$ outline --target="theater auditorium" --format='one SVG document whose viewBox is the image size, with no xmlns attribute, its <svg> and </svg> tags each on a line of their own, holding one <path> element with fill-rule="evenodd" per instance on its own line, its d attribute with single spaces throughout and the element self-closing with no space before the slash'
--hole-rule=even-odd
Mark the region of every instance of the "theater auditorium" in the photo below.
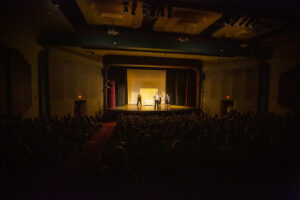
<svg viewBox="0 0 300 200">
<path fill-rule="evenodd" d="M 116 199 L 145 200 L 160 199 L 189 200 L 208 199 L 212 200 L 231 199 L 260 200 L 271 199 L 300 200 L 300 192 L 300 20 L 299 3 L 295 0 L 121 0 L 2 0 L 0 8 L 0 145 L 1 150 L 0 199 L 35 200 L 81 200 Z"/>
</svg>

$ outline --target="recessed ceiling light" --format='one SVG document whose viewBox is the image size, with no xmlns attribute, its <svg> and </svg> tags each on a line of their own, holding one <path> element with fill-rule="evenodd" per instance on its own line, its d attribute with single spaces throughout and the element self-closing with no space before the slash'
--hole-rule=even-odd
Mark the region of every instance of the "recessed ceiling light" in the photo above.
<svg viewBox="0 0 300 200">
<path fill-rule="evenodd" d="M 189 38 L 188 37 L 183 35 L 183 36 L 178 37 L 178 39 L 181 43 L 185 43 L 189 41 Z"/>
<path fill-rule="evenodd" d="M 118 32 L 113 26 L 111 27 L 109 27 L 107 33 L 110 35 L 115 36 L 119 34 L 119 30 Z"/>
<path fill-rule="evenodd" d="M 249 45 L 246 43 L 244 43 L 239 46 L 242 48 L 247 48 Z"/>
<path fill-rule="evenodd" d="M 92 51 L 87 51 L 85 52 L 89 55 L 94 55 L 94 52 Z"/>
</svg>

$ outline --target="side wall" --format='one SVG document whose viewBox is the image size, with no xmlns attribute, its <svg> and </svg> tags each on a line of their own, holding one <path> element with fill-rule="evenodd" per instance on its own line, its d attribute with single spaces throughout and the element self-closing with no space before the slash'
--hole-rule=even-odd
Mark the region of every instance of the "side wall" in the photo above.
<svg viewBox="0 0 300 200">
<path fill-rule="evenodd" d="M 270 65 L 270 80 L 269 107 L 269 111 L 272 112 L 280 113 L 281 114 L 293 112 L 295 112 L 283 106 L 278 103 L 279 80 L 280 75 L 284 72 L 289 70 L 296 66 L 300 66 L 300 54 L 296 55 L 289 55 L 281 57 L 273 58 L 269 59 L 268 62 Z M 296 94 L 294 95 L 298 95 L 300 94 Z"/>
<path fill-rule="evenodd" d="M 269 39 L 263 42 L 262 46 L 263 45 L 271 49 L 272 49 L 272 55 L 268 62 L 270 66 L 270 81 L 269 104 L 269 111 L 278 113 L 282 114 L 290 112 L 295 112 L 283 106 L 278 103 L 279 79 L 280 75 L 285 72 L 296 66 L 300 67 L 300 30 L 295 30 L 295 31 Z M 300 90 L 298 93 L 293 95 L 298 95 L 299 100 Z M 300 84 L 300 78 L 297 83 Z"/>
<path fill-rule="evenodd" d="M 233 108 L 241 112 L 246 111 L 256 111 L 257 107 L 258 83 L 258 72 L 259 60 L 253 59 L 247 59 L 243 60 L 223 63 L 204 63 L 204 67 L 203 70 L 206 75 L 203 85 L 202 95 L 203 101 L 202 101 L 208 108 L 211 115 L 217 114 L 219 115 L 221 111 L 221 101 L 225 99 L 228 95 L 232 101 L 233 100 L 234 104 Z"/>
<path fill-rule="evenodd" d="M 42 49 L 42 47 L 35 43 L 11 31 L 4 28 L 0 27 L 0 44 L 9 48 L 15 49 L 22 54 L 22 55 L 30 65 L 31 69 L 31 91 L 32 99 L 31 106 L 26 112 L 23 116 L 23 118 L 35 118 L 39 116 L 39 100 L 38 95 L 39 97 L 38 90 L 38 54 Z"/>
<path fill-rule="evenodd" d="M 79 94 L 82 94 L 82 99 L 86 100 L 86 115 L 94 115 L 103 109 L 103 80 L 101 68 L 102 68 L 102 59 L 94 60 L 59 49 L 55 48 L 49 48 L 49 77 L 50 99 L 50 113 L 52 116 L 59 115 L 68 115 L 66 114 L 74 115 L 74 102 Z"/>
</svg>

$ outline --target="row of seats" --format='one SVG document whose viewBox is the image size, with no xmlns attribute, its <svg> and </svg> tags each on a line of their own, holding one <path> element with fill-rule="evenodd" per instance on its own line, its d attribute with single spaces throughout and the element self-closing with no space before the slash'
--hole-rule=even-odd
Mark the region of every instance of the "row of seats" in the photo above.
<svg viewBox="0 0 300 200">
<path fill-rule="evenodd" d="M 37 119 L 27 119 L 19 121 L 4 122 L 0 123 L 1 136 L 0 143 L 2 163 L 1 168 L 1 183 L 7 187 L 7 190 L 15 190 L 19 191 L 26 190 L 22 187 L 28 186 L 29 187 L 42 185 L 47 183 L 55 170 L 63 165 L 63 164 L 69 157 L 82 151 L 83 144 L 90 140 L 93 135 L 102 127 L 102 119 L 99 117 L 77 117 L 65 116 L 63 117 L 53 117 Z"/>
<path fill-rule="evenodd" d="M 189 187 L 179 184 L 183 190 L 197 190 L 202 187 L 203 191 L 209 191 L 217 196 L 217 191 L 228 191 L 236 195 L 236 188 L 243 188 L 246 195 L 253 195 L 272 194 L 271 188 L 281 188 L 277 191 L 285 190 L 284 185 L 291 179 L 291 175 L 299 168 L 299 143 L 300 139 L 299 130 L 299 115 L 277 115 L 273 113 L 258 113 L 250 112 L 240 113 L 233 110 L 224 117 L 210 116 L 203 113 L 181 114 L 171 114 L 148 115 L 144 116 L 131 114 L 120 116 L 112 139 L 105 155 L 103 163 L 103 176 L 115 179 L 137 180 L 141 190 L 150 192 L 163 180 L 168 180 L 166 185 L 184 179 Z M 259 188 L 266 187 L 264 191 Z"/>
</svg>

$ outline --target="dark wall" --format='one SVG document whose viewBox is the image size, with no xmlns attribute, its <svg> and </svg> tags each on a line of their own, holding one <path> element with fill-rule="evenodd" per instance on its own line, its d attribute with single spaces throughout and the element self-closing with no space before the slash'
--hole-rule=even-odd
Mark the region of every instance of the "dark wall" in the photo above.
<svg viewBox="0 0 300 200">
<path fill-rule="evenodd" d="M 1 81 L 0 93 L 1 95 L 0 100 L 1 104 L 0 109 L 0 115 L 3 117 L 21 117 L 30 107 L 32 102 L 31 71 L 31 66 L 17 50 L 0 47 L 0 63 Z"/>
<path fill-rule="evenodd" d="M 300 113 L 300 66 L 295 66 L 295 67 L 281 74 L 279 78 L 278 97 L 278 104 L 290 109 L 293 111 Z"/>
<path fill-rule="evenodd" d="M 5 116 L 8 115 L 8 103 L 7 99 L 8 95 L 8 82 L 7 84 L 8 78 L 8 66 L 7 68 L 8 62 L 8 52 L 6 48 L 0 47 L 0 114 L 1 116 Z"/>
</svg>

